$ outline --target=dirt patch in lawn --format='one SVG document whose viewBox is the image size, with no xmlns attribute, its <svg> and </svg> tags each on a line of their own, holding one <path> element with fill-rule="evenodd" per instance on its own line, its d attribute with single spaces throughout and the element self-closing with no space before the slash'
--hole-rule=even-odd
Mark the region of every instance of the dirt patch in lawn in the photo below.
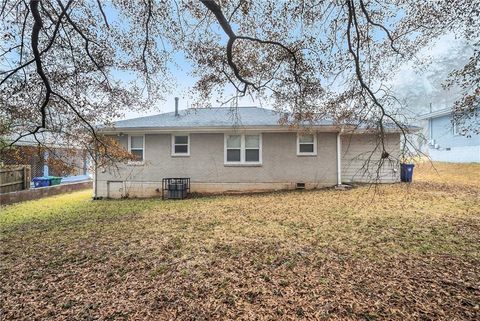
<svg viewBox="0 0 480 321">
<path fill-rule="evenodd" d="M 77 193 L 3 208 L 0 217 L 0 290 L 3 319 L 86 320 L 208 320 L 302 320 L 384 320 L 478 320 L 480 316 L 480 186 L 420 179 L 412 184 L 385 185 L 377 189 L 361 187 L 345 191 L 326 190 L 235 196 L 206 197 L 177 202 L 153 200 L 91 201 L 88 194 Z"/>
</svg>

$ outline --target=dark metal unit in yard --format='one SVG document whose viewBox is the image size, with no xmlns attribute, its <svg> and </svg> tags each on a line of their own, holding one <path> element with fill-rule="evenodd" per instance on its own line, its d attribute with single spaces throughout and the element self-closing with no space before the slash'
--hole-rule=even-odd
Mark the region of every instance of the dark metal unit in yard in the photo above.
<svg viewBox="0 0 480 321">
<path fill-rule="evenodd" d="M 190 178 L 162 178 L 162 199 L 182 199 L 186 198 L 190 190 Z"/>
</svg>

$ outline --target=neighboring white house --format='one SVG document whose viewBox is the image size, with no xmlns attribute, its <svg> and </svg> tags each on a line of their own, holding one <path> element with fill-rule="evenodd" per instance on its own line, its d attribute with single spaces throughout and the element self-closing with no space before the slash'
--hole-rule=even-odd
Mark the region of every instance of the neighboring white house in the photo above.
<svg viewBox="0 0 480 321">
<path fill-rule="evenodd" d="M 186 177 L 191 179 L 191 191 L 196 192 L 224 192 L 292 189 L 300 187 L 311 188 L 326 187 L 348 182 L 399 182 L 399 161 L 386 161 L 379 170 L 377 162 L 368 163 L 368 159 L 380 160 L 380 151 L 373 152 L 378 144 L 377 134 L 358 129 L 353 133 L 349 126 L 338 126 L 327 120 L 314 123 L 305 128 L 295 128 L 279 124 L 280 114 L 272 110 L 255 107 L 240 107 L 235 109 L 225 108 L 207 108 L 191 109 L 115 122 L 114 127 L 101 129 L 102 134 L 114 136 L 126 149 L 138 157 L 137 161 L 119 165 L 119 170 L 98 169 L 96 180 L 97 197 L 150 197 L 160 195 L 162 178 Z M 393 130 L 386 135 L 386 146 L 391 156 L 400 155 L 400 133 Z"/>
<path fill-rule="evenodd" d="M 452 110 L 449 108 L 435 111 L 429 113 L 421 116 L 419 120 L 427 120 L 426 134 L 428 142 L 428 153 L 431 159 L 435 161 L 454 162 L 464 163 L 467 162 L 480 162 L 480 135 L 475 133 L 470 135 L 462 135 L 462 126 L 468 126 L 471 128 L 480 128 L 480 118 L 475 118 L 471 119 L 465 124 L 454 123 L 453 119 Z"/>
</svg>

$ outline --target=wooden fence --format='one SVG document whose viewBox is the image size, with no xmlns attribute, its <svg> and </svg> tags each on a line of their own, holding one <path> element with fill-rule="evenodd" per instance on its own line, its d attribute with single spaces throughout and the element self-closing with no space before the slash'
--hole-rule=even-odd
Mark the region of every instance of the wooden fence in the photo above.
<svg viewBox="0 0 480 321">
<path fill-rule="evenodd" d="M 0 168 L 0 194 L 12 192 L 29 189 L 30 188 L 31 174 L 31 167 L 28 165 L 21 165 L 17 166 L 8 166 Z"/>
</svg>

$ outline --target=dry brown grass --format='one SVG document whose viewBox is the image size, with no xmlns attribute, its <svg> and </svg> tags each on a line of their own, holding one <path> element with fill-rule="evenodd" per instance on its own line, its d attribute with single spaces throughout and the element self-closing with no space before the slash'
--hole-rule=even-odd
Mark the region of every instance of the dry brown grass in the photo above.
<svg viewBox="0 0 480 321">
<path fill-rule="evenodd" d="M 463 185 L 477 187 L 480 185 L 480 163 L 458 164 L 425 161 L 417 164 L 414 170 L 416 178 L 419 181 L 442 183 L 452 185 Z"/>
<path fill-rule="evenodd" d="M 478 319 L 480 315 L 480 187 L 472 180 L 479 165 L 454 165 L 438 164 L 440 179 L 422 166 L 416 166 L 416 183 L 389 185 L 373 188 L 366 186 L 347 191 L 326 190 L 196 198 L 184 201 L 135 200 L 113 201 L 90 201 L 88 193 L 76 193 L 3 208 L 0 216 L 1 280 L 2 311 L 5 319 L 30 319 L 179 320 L 271 320 L 316 319 L 371 320 L 378 319 L 409 320 L 413 319 L 442 320 Z"/>
</svg>

